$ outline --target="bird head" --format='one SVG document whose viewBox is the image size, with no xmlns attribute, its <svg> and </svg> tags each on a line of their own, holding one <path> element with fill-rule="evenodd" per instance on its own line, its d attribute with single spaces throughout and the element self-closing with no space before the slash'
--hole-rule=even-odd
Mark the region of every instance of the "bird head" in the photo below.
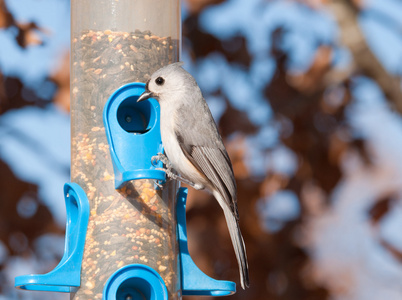
<svg viewBox="0 0 402 300">
<path fill-rule="evenodd" d="M 153 98 L 161 102 L 168 102 L 177 97 L 168 97 L 173 94 L 177 96 L 178 94 L 185 93 L 187 89 L 195 84 L 196 85 L 194 78 L 186 71 L 181 67 L 183 65 L 182 61 L 177 63 L 174 63 L 161 68 L 151 75 L 150 79 L 146 82 L 145 91 L 141 94 L 137 100 L 137 102 L 143 101 L 149 98 Z"/>
</svg>

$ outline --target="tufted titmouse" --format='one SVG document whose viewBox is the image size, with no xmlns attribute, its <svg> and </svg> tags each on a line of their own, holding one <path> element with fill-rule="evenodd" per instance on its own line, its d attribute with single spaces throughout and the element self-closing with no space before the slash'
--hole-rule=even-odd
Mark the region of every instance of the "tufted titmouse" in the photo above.
<svg viewBox="0 0 402 300">
<path fill-rule="evenodd" d="M 239 266 L 242 288 L 249 287 L 248 266 L 244 241 L 240 231 L 237 204 L 236 184 L 230 160 L 210 111 L 194 78 L 181 67 L 183 63 L 174 63 L 160 69 L 153 74 L 147 82 L 144 93 L 140 95 L 137 102 L 153 97 L 160 103 L 161 111 L 161 118 L 160 122 L 162 143 L 168 160 L 160 153 L 156 159 L 162 160 L 167 166 L 167 174 L 176 179 L 182 180 L 197 189 L 205 188 L 211 191 L 223 209 Z M 172 166 L 182 177 L 176 176 L 169 170 Z"/>
</svg>

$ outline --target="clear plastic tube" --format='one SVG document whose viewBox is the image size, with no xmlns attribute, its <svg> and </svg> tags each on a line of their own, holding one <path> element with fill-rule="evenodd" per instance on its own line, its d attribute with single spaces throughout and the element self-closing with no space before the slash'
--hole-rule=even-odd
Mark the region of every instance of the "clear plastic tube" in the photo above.
<svg viewBox="0 0 402 300">
<path fill-rule="evenodd" d="M 112 273 L 127 264 L 140 263 L 150 266 L 160 274 L 168 289 L 170 299 L 180 299 L 180 276 L 178 268 L 178 247 L 176 235 L 175 198 L 177 187 L 175 182 L 169 182 L 162 191 L 155 190 L 153 180 L 136 180 L 119 190 L 114 187 L 113 169 L 102 119 L 103 108 L 107 100 L 116 89 L 129 82 L 146 82 L 150 75 L 160 67 L 179 60 L 181 31 L 180 8 L 179 0 L 71 0 L 71 119 L 72 143 L 71 180 L 79 184 L 86 192 L 90 202 L 91 212 L 86 241 L 81 276 L 81 286 L 71 299 L 102 299 L 102 293 L 105 283 Z"/>
</svg>

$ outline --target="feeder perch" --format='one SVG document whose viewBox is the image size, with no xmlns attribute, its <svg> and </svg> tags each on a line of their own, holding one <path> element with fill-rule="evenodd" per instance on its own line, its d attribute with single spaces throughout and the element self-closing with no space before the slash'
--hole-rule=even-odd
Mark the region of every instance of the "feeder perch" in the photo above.
<svg viewBox="0 0 402 300">
<path fill-rule="evenodd" d="M 226 281 L 219 281 L 212 278 L 203 273 L 194 263 L 189 253 L 187 240 L 186 219 L 185 211 L 186 213 L 187 188 L 180 188 L 177 197 L 177 211 L 178 231 L 180 254 L 180 260 L 182 276 L 182 291 L 183 295 L 191 296 L 194 295 L 217 296 L 225 296 L 234 294 L 236 291 L 236 286 L 234 282 Z"/>
<path fill-rule="evenodd" d="M 34 290 L 60 292 L 74 292 L 80 285 L 80 277 L 81 267 L 89 216 L 89 205 L 87 197 L 85 193 L 79 185 L 75 183 L 66 183 L 64 187 L 64 192 L 67 215 L 64 256 L 56 268 L 49 273 L 45 274 L 19 276 L 15 278 L 15 287 L 27 290 Z"/>
</svg>

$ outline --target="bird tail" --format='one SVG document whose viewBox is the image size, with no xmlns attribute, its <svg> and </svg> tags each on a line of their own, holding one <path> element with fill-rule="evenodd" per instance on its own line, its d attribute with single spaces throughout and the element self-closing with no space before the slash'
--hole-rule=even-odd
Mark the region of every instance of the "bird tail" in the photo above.
<svg viewBox="0 0 402 300">
<path fill-rule="evenodd" d="M 249 287 L 249 275 L 247 258 L 245 245 L 240 229 L 238 220 L 234 214 L 228 206 L 223 206 L 223 209 L 232 242 L 235 252 L 239 267 L 241 283 L 242 288 L 244 289 Z"/>
</svg>

